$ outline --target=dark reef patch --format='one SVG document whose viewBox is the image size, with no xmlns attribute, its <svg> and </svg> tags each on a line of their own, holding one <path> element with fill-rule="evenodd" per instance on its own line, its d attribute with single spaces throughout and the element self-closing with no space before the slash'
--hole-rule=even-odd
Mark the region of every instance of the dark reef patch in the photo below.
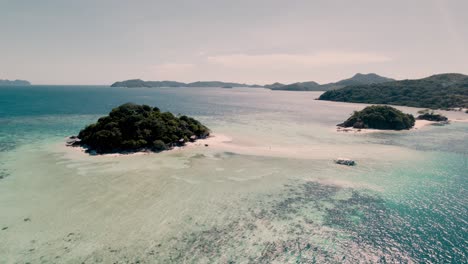
<svg viewBox="0 0 468 264">
<path fill-rule="evenodd" d="M 187 230 L 151 243 L 148 247 L 105 247 L 97 249 L 82 260 L 86 262 L 110 262 L 114 260 L 133 263 L 325 263 L 466 263 L 466 243 L 467 235 L 459 221 L 452 220 L 456 215 L 432 211 L 430 207 L 420 207 L 418 201 L 413 205 L 392 203 L 377 194 L 368 191 L 321 184 L 314 181 L 288 184 L 280 191 L 274 194 L 250 197 L 224 209 L 232 211 L 217 222 L 202 218 L 201 222 L 191 217 L 186 218 L 186 224 L 191 226 Z M 82 235 L 77 232 L 71 232 L 61 238 L 66 246 L 56 250 L 61 255 L 70 253 L 74 244 L 82 240 Z M 457 205 L 459 215 L 467 215 L 466 199 Z M 35 251 L 26 253 L 34 259 L 39 256 L 40 244 Z M 433 201 L 437 203 L 453 203 L 454 199 Z M 454 193 L 458 196 L 465 193 Z"/>
<path fill-rule="evenodd" d="M 413 208 L 403 204 L 393 204 L 376 194 L 312 182 L 297 185 L 288 185 L 283 193 L 275 197 L 271 196 L 266 199 L 260 199 L 236 218 L 231 216 L 219 225 L 197 226 L 200 231 L 185 233 L 179 237 L 174 237 L 166 243 L 166 250 L 153 250 L 154 258 L 162 261 L 185 262 L 198 261 L 232 263 L 404 263 L 421 262 L 444 263 L 463 263 L 466 259 L 466 242 L 467 235 L 463 228 L 450 223 L 458 230 L 462 230 L 460 234 L 452 234 L 442 222 L 446 222 L 448 216 L 441 216 L 427 208 Z"/>
<path fill-rule="evenodd" d="M 2 138 L 1 134 L 0 137 L 1 138 L 3 139 L 0 142 L 0 152 L 8 152 L 14 150 L 16 148 L 17 144 L 15 141 L 12 141 Z"/>
<path fill-rule="evenodd" d="M 404 249 L 394 239 L 388 242 L 398 247 L 386 250 L 382 241 L 390 238 L 386 236 L 380 240 L 375 237 L 382 235 L 380 231 L 373 236 L 371 228 L 379 228 L 383 231 L 389 221 L 384 220 L 389 212 L 383 199 L 373 195 L 360 193 L 338 187 L 311 182 L 298 185 L 288 185 L 281 197 L 268 197 L 268 199 L 261 199 L 237 218 L 231 216 L 221 225 L 196 226 L 200 231 L 185 233 L 181 236 L 173 238 L 165 244 L 166 250 L 155 249 L 151 251 L 157 261 L 187 262 L 203 260 L 207 262 L 238 263 L 357 263 L 365 262 L 382 263 L 390 262 L 405 263 L 411 262 Z M 344 192 L 351 193 L 350 197 L 337 199 L 337 195 Z M 380 226 L 376 220 L 382 221 Z"/>
<path fill-rule="evenodd" d="M 10 175 L 6 169 L 2 168 L 0 168 L 0 180 L 5 178 L 9 176 L 10 176 Z"/>
</svg>

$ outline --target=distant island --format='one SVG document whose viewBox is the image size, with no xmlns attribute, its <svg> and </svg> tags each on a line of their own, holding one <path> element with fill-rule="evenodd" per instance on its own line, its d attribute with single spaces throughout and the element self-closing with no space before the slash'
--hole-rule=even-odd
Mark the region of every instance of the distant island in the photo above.
<svg viewBox="0 0 468 264">
<path fill-rule="evenodd" d="M 346 86 L 353 85 L 358 85 L 375 84 L 388 82 L 396 80 L 378 75 L 374 73 L 365 74 L 357 73 L 353 77 L 346 79 L 333 83 L 324 84 L 322 85 L 318 83 L 312 81 L 306 82 L 299 82 L 287 85 L 279 83 L 275 83 L 270 85 L 265 85 L 265 87 L 274 90 L 300 91 L 327 91 L 333 89 L 337 89 L 342 88 Z"/>
<path fill-rule="evenodd" d="M 397 109 L 389 106 L 373 105 L 375 106 L 369 106 L 360 111 L 355 111 L 346 121 L 336 126 L 343 127 L 351 127 L 359 129 L 365 129 L 370 128 L 370 129 L 393 130 L 400 130 L 409 129 L 413 127 L 415 123 L 415 119 L 413 115 L 404 113 Z"/>
<path fill-rule="evenodd" d="M 251 85 L 238 83 L 215 81 L 200 81 L 188 83 L 173 81 L 144 81 L 140 79 L 125 80 L 127 81 L 116 82 L 111 85 L 111 87 L 141 88 L 146 87 L 146 88 L 169 87 L 243 87 L 260 88 L 263 86 L 257 85 Z"/>
<path fill-rule="evenodd" d="M 276 90 L 278 88 L 280 88 L 286 85 L 287 84 L 278 83 L 280 82 L 274 82 L 276 83 L 264 85 L 264 87 L 269 89 Z"/>
<path fill-rule="evenodd" d="M 177 117 L 169 112 L 162 112 L 156 107 L 151 107 L 147 105 L 139 105 L 131 103 L 126 103 L 112 110 L 109 115 L 98 119 L 97 123 L 92 124 L 80 131 L 78 137 L 71 137 L 67 144 L 70 146 L 82 146 L 90 153 L 102 154 L 107 153 L 135 152 L 142 150 L 148 150 L 157 152 L 169 149 L 175 146 L 182 146 L 187 142 L 208 137 L 210 133 L 209 129 L 198 121 L 190 117 L 184 116 Z"/>
<path fill-rule="evenodd" d="M 271 90 L 276 90 L 295 91 L 324 91 L 324 88 L 319 84 L 313 81 L 308 81 L 310 82 L 299 82 L 291 84 L 285 85 L 266 85 L 273 88 L 271 88 Z"/>
<path fill-rule="evenodd" d="M 4 80 L 0 79 L 0 86 L 29 86 L 32 84 L 28 81 L 24 80 Z"/>
<path fill-rule="evenodd" d="M 169 88 L 180 87 L 212 87 L 231 88 L 240 87 L 261 88 L 265 88 L 273 90 L 300 91 L 329 91 L 327 90 L 342 88 L 349 85 L 353 85 L 374 84 L 387 82 L 395 80 L 389 78 L 380 76 L 374 73 L 364 74 L 358 73 L 351 78 L 332 83 L 324 84 L 322 85 L 314 81 L 304 82 L 300 82 L 289 84 L 284 84 L 277 82 L 272 84 L 262 85 L 238 83 L 215 81 L 200 81 L 188 83 L 173 81 L 146 81 L 139 79 L 132 79 L 113 83 L 110 87 L 140 88 L 165 87 Z"/>
<path fill-rule="evenodd" d="M 318 98 L 322 100 L 359 103 L 382 104 L 387 104 L 436 109 L 468 108 L 468 76 L 462 74 L 450 73 L 448 74 L 440 74 L 421 79 L 394 81 L 376 84 L 358 85 L 353 85 L 338 89 L 327 91 Z"/>
</svg>

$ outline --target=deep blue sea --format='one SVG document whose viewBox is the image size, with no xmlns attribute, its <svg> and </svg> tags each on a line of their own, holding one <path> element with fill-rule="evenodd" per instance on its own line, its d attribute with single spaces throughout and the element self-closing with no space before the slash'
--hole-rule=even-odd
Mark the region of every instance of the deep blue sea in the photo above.
<svg viewBox="0 0 468 264">
<path fill-rule="evenodd" d="M 315 101 L 321 92 L 275 92 L 264 89 L 245 88 L 233 89 L 211 88 L 112 88 L 104 86 L 31 86 L 27 87 L 0 87 L 0 222 L 0 263 L 93 263 L 97 262 L 184 263 L 468 263 L 468 122 L 457 122 L 441 127 L 432 126 L 410 131 L 361 134 L 336 132 L 333 126 L 364 105 Z M 65 137 L 76 134 L 86 125 L 106 114 L 113 108 L 127 102 L 152 105 L 173 113 L 194 116 L 211 128 L 213 132 L 231 139 L 228 143 L 214 143 L 209 147 L 198 146 L 168 153 L 123 157 L 91 157 L 62 148 Z M 344 168 L 333 163 L 332 159 L 342 155 L 357 159 L 358 166 Z M 465 113 L 446 113 L 454 119 L 468 119 Z M 401 107 L 403 111 L 415 114 L 418 109 Z"/>
</svg>

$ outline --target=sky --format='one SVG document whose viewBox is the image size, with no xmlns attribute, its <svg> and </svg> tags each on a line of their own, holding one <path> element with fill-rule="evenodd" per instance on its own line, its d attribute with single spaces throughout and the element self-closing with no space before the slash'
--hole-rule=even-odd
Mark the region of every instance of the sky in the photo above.
<svg viewBox="0 0 468 264">
<path fill-rule="evenodd" d="M 137 78 L 148 80 L 174 80 L 187 82 L 203 80 L 214 80 L 262 84 L 277 82 L 289 83 L 301 81 L 333 82 L 350 77 L 358 72 L 367 73 L 371 72 L 398 79 L 420 78 L 439 73 L 456 72 L 468 74 L 468 0 L 397 0 L 387 1 L 365 0 L 234 0 L 127 0 L 0 0 L 0 79 L 26 79 L 35 84 L 110 84 L 116 81 Z"/>
</svg>

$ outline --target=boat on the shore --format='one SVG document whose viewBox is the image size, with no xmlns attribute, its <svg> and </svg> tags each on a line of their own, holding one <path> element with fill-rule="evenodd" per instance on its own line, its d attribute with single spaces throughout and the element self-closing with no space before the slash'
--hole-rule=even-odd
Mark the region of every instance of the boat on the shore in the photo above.
<svg viewBox="0 0 468 264">
<path fill-rule="evenodd" d="M 353 160 L 346 158 L 339 158 L 335 160 L 336 165 L 337 164 L 349 166 L 355 166 L 356 164 L 357 163 Z"/>
</svg>

